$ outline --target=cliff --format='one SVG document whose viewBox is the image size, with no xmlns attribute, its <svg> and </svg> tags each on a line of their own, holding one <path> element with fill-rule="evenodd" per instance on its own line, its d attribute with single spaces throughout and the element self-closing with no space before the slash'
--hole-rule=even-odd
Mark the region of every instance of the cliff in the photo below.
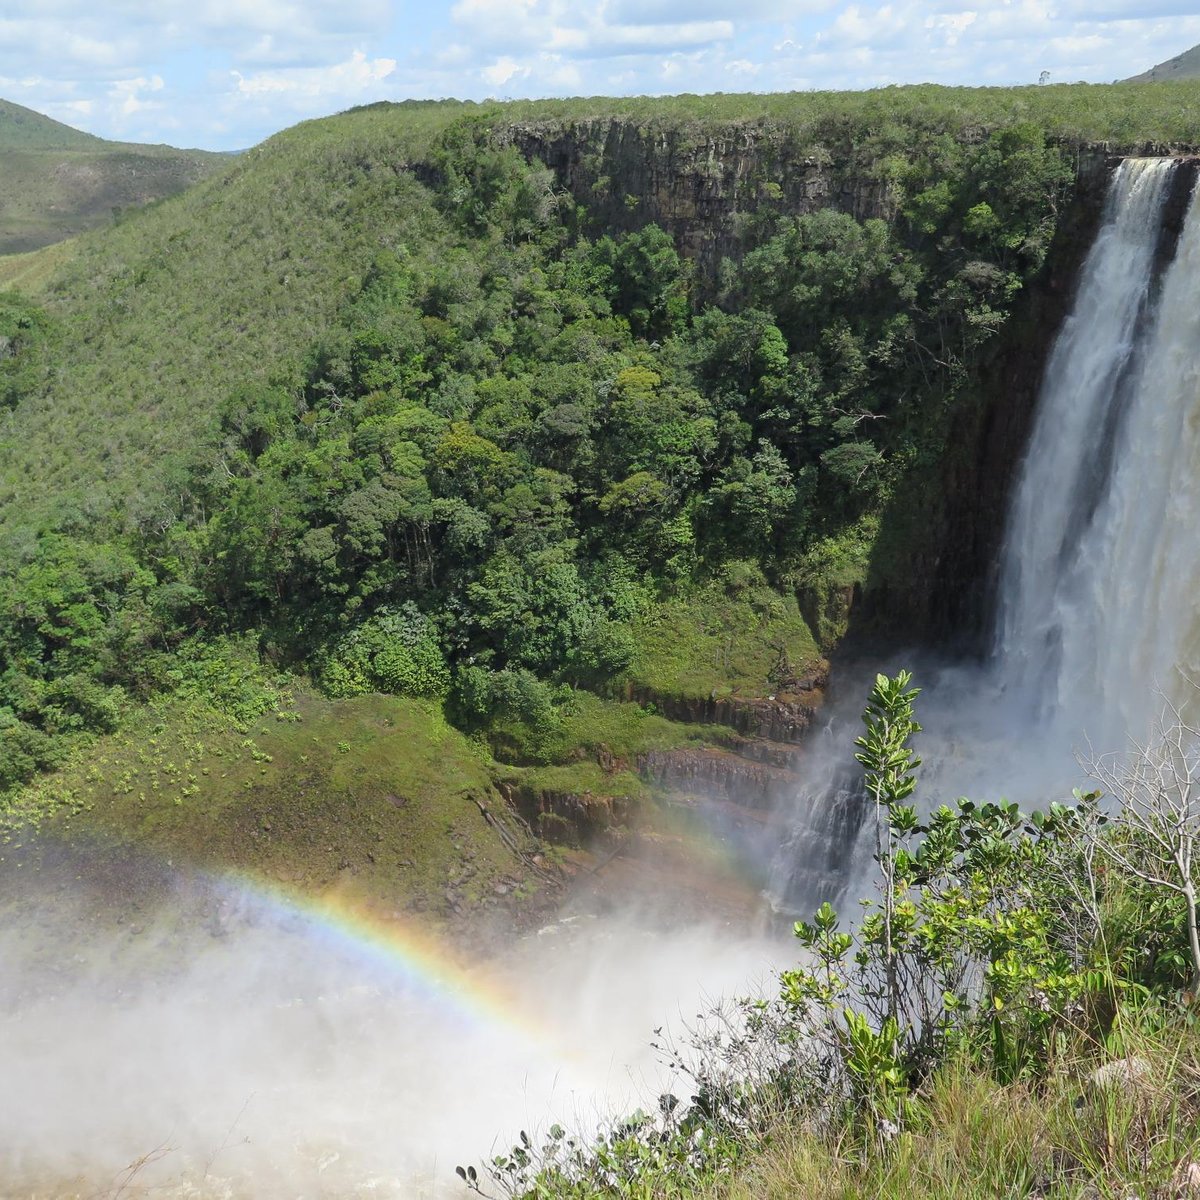
<svg viewBox="0 0 1200 1200">
<path fill-rule="evenodd" d="M 781 122 L 745 122 L 707 133 L 685 128 L 661 128 L 612 118 L 565 122 L 517 123 L 498 130 L 498 142 L 515 144 L 527 158 L 541 160 L 578 202 L 587 205 L 597 226 L 614 233 L 657 224 L 672 234 L 682 252 L 695 262 L 702 282 L 713 288 L 722 258 L 739 257 L 744 245 L 742 222 L 762 209 L 801 215 L 830 206 L 860 219 L 894 219 L 896 202 L 886 180 L 868 174 L 853 147 L 845 146 L 836 154 L 795 127 Z"/>
<path fill-rule="evenodd" d="M 864 577 L 846 585 L 831 581 L 821 595 L 800 595 L 805 616 L 827 650 L 848 634 L 860 645 L 917 642 L 968 651 L 982 646 L 990 619 L 990 600 L 1011 484 L 1027 439 L 1045 362 L 1074 295 L 1075 281 L 1103 214 L 1108 178 L 1123 156 L 1188 156 L 1193 148 L 1177 141 L 1091 142 L 1056 136 L 1051 138 L 1072 168 L 1073 185 L 1062 203 L 1052 244 L 1038 274 L 1016 300 L 1010 319 L 973 367 L 969 386 L 944 417 L 945 453 L 933 469 L 915 470 L 883 513 Z M 899 205 L 888 175 L 887 148 L 876 139 L 827 138 L 783 120 L 747 120 L 707 129 L 607 118 L 516 122 L 496 127 L 494 137 L 551 168 L 558 184 L 589 209 L 594 226 L 616 233 L 658 223 L 695 265 L 700 296 L 716 295 L 723 259 L 738 260 L 747 248 L 747 230 L 762 213 L 801 215 L 829 207 L 859 219 L 897 220 Z M 1195 160 L 1178 175 L 1167 226 L 1177 236 L 1196 175 Z M 954 135 L 968 142 L 982 139 L 984 130 L 965 128 Z"/>
</svg>

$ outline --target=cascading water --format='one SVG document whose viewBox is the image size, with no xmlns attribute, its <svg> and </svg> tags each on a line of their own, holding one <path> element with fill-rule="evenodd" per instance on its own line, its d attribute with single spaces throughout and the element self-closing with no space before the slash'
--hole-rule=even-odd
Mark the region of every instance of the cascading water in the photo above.
<svg viewBox="0 0 1200 1200">
<path fill-rule="evenodd" d="M 1200 334 L 1200 307 L 1193 298 L 1200 279 L 1200 201 L 1193 204 L 1176 247 L 1163 212 L 1181 167 L 1172 159 L 1130 159 L 1120 164 L 1111 182 L 1103 222 L 1082 270 L 1075 304 L 1051 354 L 1007 523 L 1001 563 L 992 656 L 987 666 L 916 667 L 922 695 L 922 785 L 926 804 L 965 794 L 984 799 L 1004 795 L 1034 805 L 1067 795 L 1082 774 L 1074 755 L 1085 745 L 1103 751 L 1119 748 L 1127 732 L 1142 737 L 1159 706 L 1156 688 L 1178 699 L 1185 677 L 1200 678 Z M 839 738 L 787 820 L 789 831 L 773 869 L 770 893 L 777 906 L 806 909 L 841 890 L 855 893 L 850 860 L 868 858 L 859 835 L 866 813 L 845 737 Z M 842 716 L 842 726 L 857 732 L 856 711 Z M 864 678 L 855 693 L 858 710 L 870 684 Z"/>
<path fill-rule="evenodd" d="M 1166 687 L 1193 616 L 1187 595 L 1200 567 L 1200 545 L 1187 526 L 1200 512 L 1186 465 L 1195 461 L 1193 404 L 1196 394 L 1194 355 L 1200 312 L 1192 300 L 1200 257 L 1200 219 L 1190 219 L 1156 304 L 1153 264 L 1161 232 L 1161 213 L 1176 164 L 1174 160 L 1127 160 L 1118 168 L 1110 190 L 1106 220 L 1086 263 L 1075 307 L 1051 356 L 1026 459 L 1021 470 L 1003 552 L 995 649 L 996 676 L 1011 705 L 1071 739 L 1085 733 L 1106 746 L 1145 720 L 1144 696 L 1155 681 Z"/>
</svg>

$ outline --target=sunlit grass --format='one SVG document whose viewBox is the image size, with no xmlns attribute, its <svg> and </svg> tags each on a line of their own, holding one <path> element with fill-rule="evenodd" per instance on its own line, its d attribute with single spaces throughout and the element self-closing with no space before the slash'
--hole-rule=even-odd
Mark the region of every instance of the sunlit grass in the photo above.
<svg viewBox="0 0 1200 1200">
<path fill-rule="evenodd" d="M 32 299 L 37 299 L 45 292 L 56 273 L 64 267 L 75 251 L 76 243 L 74 239 L 68 239 L 33 251 L 10 255 L 0 255 L 0 290 L 15 290 Z"/>
</svg>

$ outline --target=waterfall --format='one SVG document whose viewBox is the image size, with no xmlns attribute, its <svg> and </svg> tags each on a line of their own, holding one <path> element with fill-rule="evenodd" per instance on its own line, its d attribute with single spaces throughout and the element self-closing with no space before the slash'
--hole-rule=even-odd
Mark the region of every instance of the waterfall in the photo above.
<svg viewBox="0 0 1200 1200">
<path fill-rule="evenodd" d="M 1028 447 L 1017 476 L 1001 557 L 991 662 L 937 667 L 905 655 L 879 669 L 913 666 L 923 692 L 918 711 L 926 731 L 917 741 L 923 762 L 919 795 L 928 807 L 964 794 L 981 800 L 1003 796 L 1039 807 L 1085 781 L 1076 756 L 1122 748 L 1127 734 L 1144 738 L 1165 694 L 1178 703 L 1200 674 L 1200 302 L 1200 201 L 1194 200 L 1176 246 L 1164 217 L 1179 165 L 1171 159 L 1129 159 L 1114 172 L 1101 225 L 1082 269 L 1073 309 L 1057 338 L 1043 379 Z M 815 756 L 810 783 L 787 814 L 768 893 L 779 907 L 804 910 L 830 896 L 864 894 L 862 876 L 873 874 L 863 829 L 865 808 L 849 746 L 871 680 L 863 678 L 825 753 Z"/>
<path fill-rule="evenodd" d="M 1152 680 L 1164 685 L 1173 661 L 1171 639 L 1187 620 L 1178 573 L 1166 564 L 1181 554 L 1194 563 L 1196 556 L 1180 520 L 1189 504 L 1174 488 L 1188 485 L 1186 464 L 1196 372 L 1191 364 L 1200 312 L 1188 299 L 1200 248 L 1200 221 L 1189 219 L 1179 251 L 1156 299 L 1154 261 L 1160 237 L 1162 209 L 1176 165 L 1171 159 L 1125 160 L 1113 177 L 1104 221 L 1083 269 L 1074 310 L 1060 333 L 1047 368 L 1028 449 L 1018 479 L 1003 551 L 994 655 L 998 680 L 1012 706 L 1072 737 L 1084 730 L 1108 742 L 1139 715 L 1138 698 Z"/>
</svg>

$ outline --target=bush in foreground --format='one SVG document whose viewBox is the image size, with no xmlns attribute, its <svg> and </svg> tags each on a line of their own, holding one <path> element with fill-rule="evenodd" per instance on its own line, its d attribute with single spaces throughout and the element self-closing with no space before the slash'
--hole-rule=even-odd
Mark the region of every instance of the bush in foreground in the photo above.
<svg viewBox="0 0 1200 1200">
<path fill-rule="evenodd" d="M 777 998 L 725 1007 L 694 1032 L 685 1053 L 665 1046 L 670 1063 L 694 1084 L 689 1101 L 662 1096 L 657 1114 L 638 1113 L 588 1141 L 570 1138 L 557 1126 L 538 1144 L 527 1136 L 483 1171 L 459 1170 L 475 1192 L 513 1197 L 860 1196 L 1169 1197 L 1200 1194 L 1200 1043 L 1187 980 L 1191 977 L 1193 781 L 1200 773 L 1200 746 L 1176 709 L 1169 710 L 1156 744 L 1100 765 L 1109 797 L 1076 791 L 1073 803 L 1028 815 L 1006 801 L 981 804 L 962 799 L 923 818 L 916 803 L 915 689 L 905 673 L 876 679 L 856 747 L 874 823 L 877 887 L 852 931 L 828 902 L 796 929 L 804 963 L 783 973 Z"/>
</svg>

